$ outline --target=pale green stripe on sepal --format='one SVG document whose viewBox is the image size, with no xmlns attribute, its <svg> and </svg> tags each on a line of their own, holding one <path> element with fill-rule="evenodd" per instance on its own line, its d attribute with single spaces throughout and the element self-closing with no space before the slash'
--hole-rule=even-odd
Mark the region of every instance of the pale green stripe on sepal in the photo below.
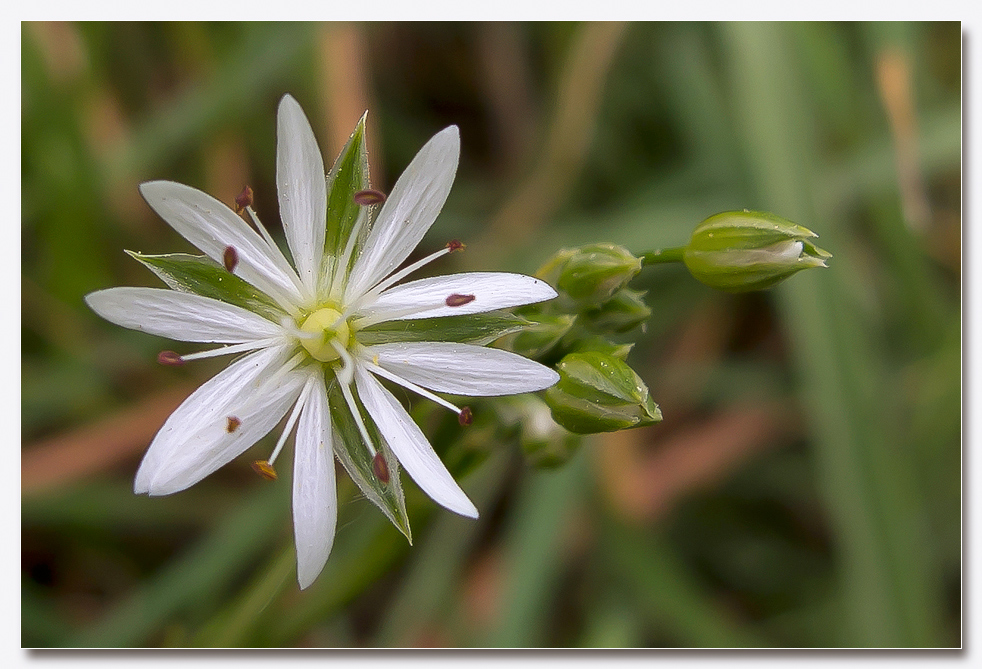
<svg viewBox="0 0 982 669">
<path fill-rule="evenodd" d="M 362 206 L 355 203 L 354 198 L 355 193 L 371 188 L 365 130 L 367 111 L 358 122 L 355 128 L 327 176 L 328 205 L 327 210 L 327 229 L 325 239 L 325 255 L 338 257 L 344 249 Z M 360 240 L 348 261 L 357 257 Z M 364 225 L 360 233 L 362 240 L 370 228 Z"/>
<path fill-rule="evenodd" d="M 239 277 L 229 272 L 223 267 L 206 256 L 198 256 L 187 254 L 146 255 L 127 250 L 126 253 L 146 266 L 168 286 L 175 291 L 186 292 L 215 299 L 244 308 L 277 323 L 285 315 L 272 298 Z"/>
<path fill-rule="evenodd" d="M 365 444 L 336 381 L 331 381 L 328 394 L 332 425 L 335 431 L 334 452 L 350 477 L 367 498 L 373 502 L 406 537 L 411 545 L 412 537 L 402 488 L 398 461 L 366 412 L 362 412 L 363 419 L 377 451 L 382 453 L 388 466 L 389 482 L 384 484 L 375 476 L 373 469 L 373 456 Z M 352 391 L 357 399 L 357 393 L 352 386 Z"/>
<path fill-rule="evenodd" d="M 484 313 L 421 319 L 394 320 L 376 324 L 359 331 L 356 335 L 357 341 L 366 346 L 388 343 L 415 342 L 447 342 L 486 345 L 506 335 L 522 331 L 531 326 L 531 322 L 526 319 L 508 312 L 488 312 Z"/>
</svg>

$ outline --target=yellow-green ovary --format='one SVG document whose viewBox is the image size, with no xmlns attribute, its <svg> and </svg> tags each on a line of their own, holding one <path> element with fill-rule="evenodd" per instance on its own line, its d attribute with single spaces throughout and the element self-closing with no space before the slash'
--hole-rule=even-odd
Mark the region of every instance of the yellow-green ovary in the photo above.
<svg viewBox="0 0 982 669">
<path fill-rule="evenodd" d="M 329 362 L 337 359 L 341 356 L 331 342 L 336 341 L 346 349 L 350 338 L 350 331 L 346 320 L 341 320 L 341 313 L 335 309 L 327 307 L 316 310 L 305 319 L 300 328 L 304 332 L 321 336 L 301 339 L 302 346 L 316 359 L 323 362 Z"/>
</svg>

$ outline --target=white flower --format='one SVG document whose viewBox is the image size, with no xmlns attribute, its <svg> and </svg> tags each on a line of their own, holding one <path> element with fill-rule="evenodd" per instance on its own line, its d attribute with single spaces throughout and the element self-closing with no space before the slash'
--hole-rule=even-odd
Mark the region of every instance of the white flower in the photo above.
<svg viewBox="0 0 982 669">
<path fill-rule="evenodd" d="M 470 414 L 432 392 L 474 396 L 492 396 L 538 391 L 558 381 L 555 371 L 510 352 L 471 344 L 442 341 L 369 341 L 364 335 L 380 323 L 473 314 L 551 299 L 557 294 L 545 282 L 518 274 L 473 272 L 396 284 L 409 273 L 460 245 L 454 244 L 396 272 L 434 222 L 451 188 L 459 157 L 459 131 L 454 125 L 438 133 L 422 148 L 395 185 L 373 223 L 366 205 L 335 248 L 325 244 L 328 195 L 322 158 L 310 126 L 296 100 L 285 95 L 278 110 L 277 181 L 281 220 L 295 266 L 291 265 L 248 207 L 256 231 L 218 200 L 187 186 L 162 180 L 141 185 L 143 197 L 162 218 L 215 262 L 206 267 L 236 283 L 238 277 L 251 285 L 250 300 L 266 307 L 251 309 L 194 292 L 179 281 L 167 280 L 172 289 L 114 288 L 90 293 L 85 300 L 97 314 L 119 325 L 182 341 L 220 343 L 226 346 L 180 357 L 165 351 L 161 361 L 179 362 L 215 355 L 249 352 L 196 390 L 164 423 L 145 455 L 135 478 L 135 492 L 161 496 L 183 490 L 243 453 L 289 414 L 281 437 L 267 462 L 257 462 L 261 471 L 274 478 L 272 463 L 295 425 L 293 512 L 300 588 L 311 585 L 330 554 L 336 523 L 335 454 L 355 477 L 361 476 L 351 453 L 363 454 L 378 480 L 362 489 L 395 521 L 391 511 L 378 497 L 377 486 L 398 486 L 398 463 L 438 503 L 463 516 L 477 517 L 478 511 L 449 473 L 415 422 L 379 378 L 396 383 L 457 412 L 465 424 Z"/>
</svg>

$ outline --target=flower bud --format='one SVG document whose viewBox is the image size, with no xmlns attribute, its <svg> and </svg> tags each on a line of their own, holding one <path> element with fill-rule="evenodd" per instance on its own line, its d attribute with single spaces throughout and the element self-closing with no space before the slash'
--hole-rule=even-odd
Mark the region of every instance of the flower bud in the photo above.
<svg viewBox="0 0 982 669">
<path fill-rule="evenodd" d="M 650 398 L 648 388 L 640 378 L 623 360 L 605 353 L 590 351 L 569 354 L 556 366 L 561 378 L 557 384 L 546 391 L 545 398 L 551 409 L 554 420 L 569 431 L 580 434 L 614 431 L 653 424 L 663 419 L 660 410 Z"/>
<path fill-rule="evenodd" d="M 600 243 L 577 248 L 561 250 L 545 265 L 539 270 L 539 275 L 557 286 L 560 290 L 582 306 L 599 306 L 609 299 L 629 282 L 641 269 L 642 261 L 623 247 L 608 243 Z"/>
<path fill-rule="evenodd" d="M 774 285 L 803 269 L 827 266 L 825 262 L 832 255 L 816 246 L 809 240 L 818 236 L 808 229 L 766 212 L 735 211 L 717 214 L 707 219 L 696 228 L 689 243 L 684 249 L 683 260 L 693 277 L 706 285 L 729 292 L 741 292 L 765 289 Z"/>
<path fill-rule="evenodd" d="M 511 350 L 524 356 L 535 358 L 545 353 L 554 347 L 571 329 L 576 319 L 574 315 L 562 314 L 523 313 L 523 317 L 533 324 L 515 334 L 509 345 Z"/>
<path fill-rule="evenodd" d="M 641 325 L 650 317 L 651 311 L 642 298 L 645 293 L 626 288 L 619 291 L 609 300 L 599 307 L 589 309 L 583 312 L 580 319 L 591 331 L 602 334 L 613 333 L 619 334 L 628 332 Z"/>
</svg>

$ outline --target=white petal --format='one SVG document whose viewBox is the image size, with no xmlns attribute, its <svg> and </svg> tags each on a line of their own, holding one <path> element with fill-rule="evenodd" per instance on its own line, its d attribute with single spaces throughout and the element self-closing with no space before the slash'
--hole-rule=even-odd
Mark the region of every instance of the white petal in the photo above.
<svg viewBox="0 0 982 669">
<path fill-rule="evenodd" d="M 381 210 L 363 247 L 363 251 L 353 267 L 346 292 L 346 301 L 350 303 L 396 269 L 408 257 L 438 216 L 450 191 L 458 164 L 460 148 L 459 129 L 455 126 L 450 126 L 435 135 L 418 153 L 397 181 Z"/>
<path fill-rule="evenodd" d="M 368 317 L 374 322 L 415 318 L 426 318 L 470 314 L 540 302 L 556 297 L 556 291 L 546 282 L 526 275 L 492 272 L 471 272 L 423 279 L 396 286 L 381 293 L 374 303 L 361 310 L 358 315 Z M 453 294 L 474 296 L 474 300 L 459 306 L 446 306 L 446 298 Z"/>
<path fill-rule="evenodd" d="M 295 442 L 293 492 L 293 514 L 299 587 L 304 590 L 317 578 L 327 560 L 332 548 L 336 528 L 337 504 L 331 422 L 323 373 L 319 370 L 308 381 L 304 392 L 305 400 L 298 424 Z"/>
<path fill-rule="evenodd" d="M 249 355 L 234 363 L 200 387 L 172 413 L 153 440 L 137 472 L 134 489 L 136 493 L 155 495 L 171 494 L 189 487 L 242 453 L 272 429 L 298 397 L 306 377 L 295 371 L 278 374 L 290 352 L 291 346 L 269 347 Z M 228 432 L 230 416 L 240 421 L 234 431 Z"/>
<path fill-rule="evenodd" d="M 226 248 L 230 246 L 235 249 L 238 260 L 234 273 L 277 300 L 283 306 L 294 305 L 300 302 L 299 280 L 280 250 L 271 247 L 236 214 L 220 201 L 198 190 L 185 185 L 167 181 L 155 181 L 141 184 L 140 191 L 147 202 L 168 224 L 203 252 L 217 262 L 222 263 Z"/>
<path fill-rule="evenodd" d="M 548 367 L 508 351 L 465 344 L 438 342 L 408 342 L 377 345 L 365 348 L 369 357 L 378 356 L 378 365 L 409 381 L 433 391 L 470 396 L 498 396 L 538 391 L 554 385 L 559 379 L 559 375 Z"/>
<path fill-rule="evenodd" d="M 422 432 L 396 398 L 360 365 L 355 364 L 355 380 L 360 399 L 394 454 L 416 483 L 435 501 L 450 510 L 468 517 L 476 518 L 479 513 L 440 460 Z"/>
<path fill-rule="evenodd" d="M 302 282 L 311 297 L 316 294 L 325 237 L 327 205 L 326 178 L 322 156 L 310 125 L 300 106 L 292 96 L 286 94 L 280 102 L 277 120 L 277 186 L 280 214 L 286 238 Z"/>
<path fill-rule="evenodd" d="M 181 341 L 231 343 L 252 341 L 280 336 L 283 332 L 279 326 L 245 309 L 210 298 L 166 289 L 151 288 L 119 287 L 94 292 L 87 295 L 84 300 L 98 315 L 117 325 Z"/>
</svg>

